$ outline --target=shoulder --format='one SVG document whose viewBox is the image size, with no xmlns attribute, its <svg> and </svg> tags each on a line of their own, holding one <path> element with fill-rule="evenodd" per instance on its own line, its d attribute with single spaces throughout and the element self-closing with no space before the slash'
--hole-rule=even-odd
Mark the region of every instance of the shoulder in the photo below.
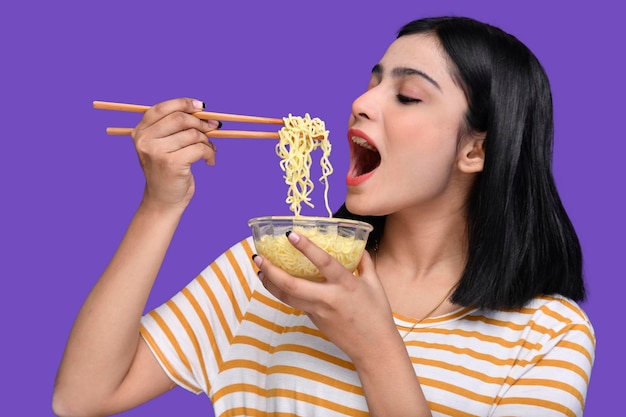
<svg viewBox="0 0 626 417">
<path fill-rule="evenodd" d="M 234 244 L 217 257 L 212 263 L 208 265 L 202 273 L 204 276 L 213 274 L 218 270 L 222 269 L 242 273 L 247 276 L 250 272 L 256 273 L 256 267 L 252 260 L 255 250 L 252 237 L 248 237 Z"/>
<path fill-rule="evenodd" d="M 531 319 L 536 322 L 550 323 L 554 326 L 572 326 L 581 325 L 592 329 L 590 321 L 587 315 L 579 304 L 572 300 L 562 296 L 557 295 L 553 296 L 542 296 L 536 297 L 521 310 L 526 314 L 530 314 Z"/>
<path fill-rule="evenodd" d="M 566 297 L 556 295 L 554 296 L 539 296 L 534 298 L 522 308 L 516 309 L 488 310 L 474 310 L 471 315 L 476 320 L 489 327 L 496 323 L 501 330 L 513 337 L 517 337 L 527 341 L 532 341 L 543 344 L 557 344 L 567 340 L 580 344 L 585 345 L 587 350 L 593 350 L 595 346 L 595 333 L 592 325 L 587 315 L 578 303 Z"/>
<path fill-rule="evenodd" d="M 548 323 L 565 325 L 578 324 L 582 324 L 592 326 L 586 314 L 579 304 L 568 298 L 557 295 L 552 296 L 538 296 L 532 299 L 523 308 L 490 310 L 488 309 L 476 309 L 471 311 L 471 315 L 476 315 L 498 320 L 511 321 L 519 324 L 528 323 Z"/>
<path fill-rule="evenodd" d="M 236 259 L 240 261 L 246 262 L 250 260 L 253 254 L 255 249 L 252 237 L 248 236 L 232 245 L 217 258 L 218 259 L 232 255 Z"/>
<path fill-rule="evenodd" d="M 541 296 L 532 300 L 528 307 L 533 311 L 532 318 L 533 323 L 537 326 L 548 329 L 548 333 L 556 340 L 562 340 L 577 341 L 582 344 L 586 345 L 588 349 L 593 350 L 595 347 L 596 338 L 594 329 L 587 315 L 580 305 L 571 299 L 561 296 Z"/>
<path fill-rule="evenodd" d="M 194 280 L 189 283 L 186 289 L 195 294 L 200 294 L 203 298 L 205 294 L 212 294 L 219 299 L 230 300 L 231 303 L 235 298 L 241 298 L 240 302 L 247 302 L 251 297 L 253 292 L 259 285 L 257 274 L 258 269 L 252 260 L 255 251 L 253 241 L 250 236 L 232 245 L 206 266 Z"/>
</svg>

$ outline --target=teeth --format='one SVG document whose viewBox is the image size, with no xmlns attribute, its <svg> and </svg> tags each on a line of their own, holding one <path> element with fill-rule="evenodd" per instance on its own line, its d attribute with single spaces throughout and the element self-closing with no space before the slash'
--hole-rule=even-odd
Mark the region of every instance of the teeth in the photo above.
<svg viewBox="0 0 626 417">
<path fill-rule="evenodd" d="M 351 138 L 353 142 L 367 149 L 374 151 L 376 151 L 376 149 L 372 146 L 364 139 L 360 137 L 355 136 L 351 136 L 353 137 Z"/>
</svg>

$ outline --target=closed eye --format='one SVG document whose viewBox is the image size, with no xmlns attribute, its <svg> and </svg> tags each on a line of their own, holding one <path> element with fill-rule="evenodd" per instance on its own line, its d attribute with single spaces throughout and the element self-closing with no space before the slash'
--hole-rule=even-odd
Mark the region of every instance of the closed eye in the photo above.
<svg viewBox="0 0 626 417">
<path fill-rule="evenodd" d="M 422 102 L 420 101 L 422 100 L 405 96 L 401 94 L 398 94 L 397 97 L 398 101 L 403 104 L 416 103 Z"/>
</svg>

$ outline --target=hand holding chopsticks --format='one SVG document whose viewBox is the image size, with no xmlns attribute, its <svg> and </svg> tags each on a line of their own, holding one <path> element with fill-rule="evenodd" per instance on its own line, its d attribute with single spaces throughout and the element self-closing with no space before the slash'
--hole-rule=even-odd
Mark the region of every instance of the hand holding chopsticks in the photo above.
<svg viewBox="0 0 626 417">
<path fill-rule="evenodd" d="M 284 119 L 223 113 L 209 112 L 197 112 L 192 114 L 199 119 L 251 123 L 284 125 Z M 209 138 L 264 138 L 279 139 L 278 132 L 256 131 L 230 130 L 213 130 L 205 133 Z M 151 106 L 131 104 L 100 101 L 94 101 L 92 106 L 96 109 L 112 110 L 143 113 L 148 110 Z M 133 129 L 131 128 L 109 127 L 106 130 L 108 135 L 130 135 Z"/>
</svg>

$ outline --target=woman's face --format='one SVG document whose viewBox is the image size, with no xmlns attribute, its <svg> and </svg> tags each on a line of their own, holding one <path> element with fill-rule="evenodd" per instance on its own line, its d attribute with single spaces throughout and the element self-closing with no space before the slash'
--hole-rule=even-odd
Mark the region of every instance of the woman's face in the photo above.
<svg viewBox="0 0 626 417">
<path fill-rule="evenodd" d="M 348 190 L 346 201 L 347 208 L 354 213 L 364 215 L 385 215 L 409 208 L 440 210 L 459 198 L 460 173 L 456 165 L 460 132 L 463 127 L 467 104 L 463 91 L 453 80 L 445 53 L 434 36 L 420 34 L 403 36 L 392 43 L 380 61 L 373 69 L 367 91 L 354 101 L 349 124 L 348 138 L 350 142 L 350 166 L 346 179 Z"/>
</svg>

